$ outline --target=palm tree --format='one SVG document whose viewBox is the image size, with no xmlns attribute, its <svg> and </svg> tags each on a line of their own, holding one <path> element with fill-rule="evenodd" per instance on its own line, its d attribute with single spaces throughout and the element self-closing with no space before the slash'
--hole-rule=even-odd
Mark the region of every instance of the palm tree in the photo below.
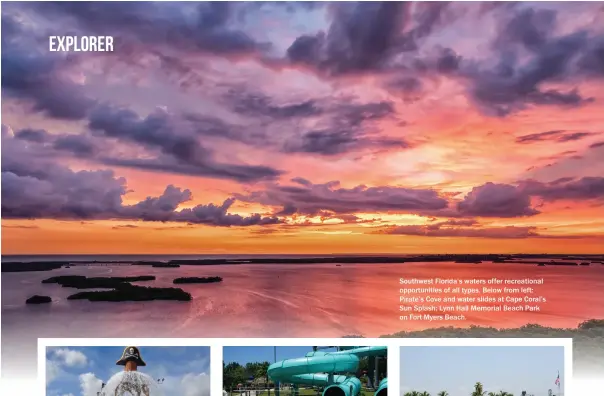
<svg viewBox="0 0 604 396">
<path fill-rule="evenodd" d="M 449 396 L 448 392 L 446 391 L 442 391 L 438 393 L 437 396 Z"/>
<path fill-rule="evenodd" d="M 484 396 L 486 395 L 486 391 L 484 391 L 483 386 L 481 382 L 478 382 L 475 384 L 475 388 L 471 395 L 472 396 Z"/>
<path fill-rule="evenodd" d="M 425 391 L 421 393 L 417 396 L 431 396 L 430 393 L 429 393 L 426 391 Z"/>
<path fill-rule="evenodd" d="M 421 394 L 420 392 L 416 391 L 412 391 L 405 393 L 405 395 L 403 396 L 420 396 Z"/>
</svg>

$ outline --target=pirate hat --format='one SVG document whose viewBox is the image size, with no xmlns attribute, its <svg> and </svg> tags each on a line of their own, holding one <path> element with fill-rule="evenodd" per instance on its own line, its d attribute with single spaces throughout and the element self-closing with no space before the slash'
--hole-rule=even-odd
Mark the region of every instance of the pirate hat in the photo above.
<svg viewBox="0 0 604 396">
<path fill-rule="evenodd" d="M 146 364 L 141 357 L 140 352 L 138 348 L 133 346 L 129 346 L 124 349 L 121 359 L 116 362 L 116 365 L 120 365 L 125 366 L 127 361 L 135 361 L 138 366 L 146 366 Z"/>
</svg>

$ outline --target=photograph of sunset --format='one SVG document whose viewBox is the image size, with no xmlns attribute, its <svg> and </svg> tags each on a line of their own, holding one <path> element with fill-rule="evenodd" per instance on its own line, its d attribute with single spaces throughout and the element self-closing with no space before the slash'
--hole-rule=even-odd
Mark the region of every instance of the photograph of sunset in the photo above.
<svg viewBox="0 0 604 396">
<path fill-rule="evenodd" d="M 84 337 L 111 338 L 129 334 L 134 337 L 541 337 L 574 338 L 575 374 L 604 373 L 604 146 L 604 4 L 597 2 L 63 2 L 3 2 L 2 7 L 2 179 L 2 376 L 33 377 L 38 338 Z"/>
<path fill-rule="evenodd" d="M 603 15 L 601 3 L 456 3 L 365 3 L 360 5 L 319 3 L 48 3 L 8 3 L 3 6 L 2 143 L 2 254 L 188 254 L 449 253 L 601 253 L 604 239 L 604 143 L 601 100 L 604 62 Z M 114 52 L 80 53 L 48 53 L 47 35 L 71 33 L 115 36 Z"/>
</svg>

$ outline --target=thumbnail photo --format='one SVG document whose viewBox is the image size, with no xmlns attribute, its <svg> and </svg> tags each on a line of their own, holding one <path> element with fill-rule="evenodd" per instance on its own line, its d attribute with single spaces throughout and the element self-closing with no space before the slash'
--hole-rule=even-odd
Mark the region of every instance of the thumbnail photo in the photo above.
<svg viewBox="0 0 604 396">
<path fill-rule="evenodd" d="M 561 396 L 565 394 L 564 361 L 564 346 L 443 346 L 423 347 L 401 347 L 400 379 L 401 387 L 401 396 Z"/>
<path fill-rule="evenodd" d="M 130 345 L 121 347 L 105 346 L 68 347 L 46 347 L 46 396 L 80 395 L 90 396 L 210 396 L 210 347 L 141 347 Z"/>
<path fill-rule="evenodd" d="M 387 346 L 354 347 L 345 346 L 259 346 L 257 347 L 224 347 L 223 356 L 223 396 L 377 396 L 387 396 Z"/>
</svg>

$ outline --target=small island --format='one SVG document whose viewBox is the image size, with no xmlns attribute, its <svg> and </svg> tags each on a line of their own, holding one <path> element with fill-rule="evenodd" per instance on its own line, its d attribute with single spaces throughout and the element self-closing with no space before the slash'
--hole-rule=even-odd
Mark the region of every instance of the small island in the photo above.
<svg viewBox="0 0 604 396">
<path fill-rule="evenodd" d="M 173 283 L 176 284 L 185 284 L 206 283 L 213 283 L 222 282 L 223 278 L 221 277 L 180 277 L 182 278 L 178 278 L 174 279 Z"/>
<path fill-rule="evenodd" d="M 58 276 L 49 278 L 42 281 L 42 283 L 54 283 L 59 284 L 63 287 L 67 287 L 80 289 L 95 288 L 115 288 L 121 285 L 128 284 L 128 282 L 147 281 L 152 281 L 156 279 L 155 276 L 118 277 L 93 277 L 89 278 L 85 276 L 72 275 L 70 276 Z"/>
<path fill-rule="evenodd" d="M 26 304 L 40 304 L 51 303 L 52 301 L 51 297 L 47 296 L 35 295 L 26 300 Z"/>
<path fill-rule="evenodd" d="M 0 266 L 1 272 L 30 272 L 49 271 L 59 269 L 64 265 L 68 265 L 68 262 L 56 261 L 51 261 L 49 262 L 2 262 Z"/>
<path fill-rule="evenodd" d="M 125 283 L 112 290 L 106 291 L 95 291 L 79 292 L 68 297 L 68 300 L 88 300 L 92 302 L 113 302 L 136 301 L 168 300 L 181 301 L 191 301 L 192 298 L 190 294 L 179 288 L 163 288 L 136 286 Z"/>
</svg>

